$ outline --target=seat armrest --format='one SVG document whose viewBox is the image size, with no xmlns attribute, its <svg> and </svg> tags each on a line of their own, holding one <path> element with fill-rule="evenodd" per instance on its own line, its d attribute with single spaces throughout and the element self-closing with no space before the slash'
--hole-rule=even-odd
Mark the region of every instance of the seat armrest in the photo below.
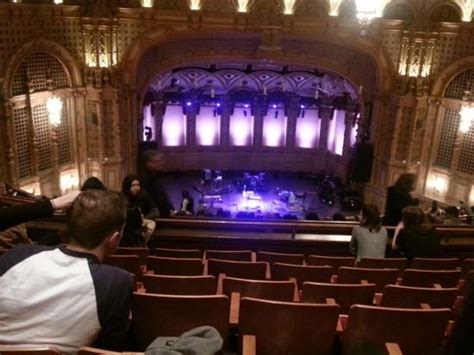
<svg viewBox="0 0 474 355">
<path fill-rule="evenodd" d="M 360 280 L 360 283 L 365 285 L 369 284 L 368 280 Z"/>
<path fill-rule="evenodd" d="M 423 309 L 431 309 L 431 306 L 427 303 L 420 303 L 420 307 Z"/>
<path fill-rule="evenodd" d="M 326 304 L 332 305 L 336 305 L 337 304 L 335 299 L 333 298 L 326 298 Z"/>
<path fill-rule="evenodd" d="M 256 336 L 254 335 L 244 335 L 243 338 L 243 344 L 242 355 L 256 355 Z"/>
<path fill-rule="evenodd" d="M 403 355 L 403 353 L 398 343 L 385 343 L 385 345 L 388 355 Z"/>
<path fill-rule="evenodd" d="M 226 276 L 226 274 L 222 273 L 220 273 L 218 277 L 217 290 L 216 294 L 218 295 L 222 295 L 223 293 L 223 278 L 227 277 Z"/>
<path fill-rule="evenodd" d="M 442 286 L 438 283 L 434 283 L 433 286 L 435 289 L 442 289 Z"/>
<path fill-rule="evenodd" d="M 455 314 L 459 314 L 461 313 L 464 306 L 464 296 L 457 296 L 454 303 L 453 310 Z"/>
<path fill-rule="evenodd" d="M 373 303 L 375 305 L 380 306 L 381 302 L 382 302 L 383 294 L 384 293 L 376 293 L 374 294 Z"/>
<path fill-rule="evenodd" d="M 338 279 L 338 275 L 332 275 L 330 281 L 330 283 L 337 283 Z"/>
<path fill-rule="evenodd" d="M 449 321 L 446 328 L 445 333 L 445 337 L 448 338 L 452 335 L 454 329 L 455 323 L 455 321 L 453 320 L 449 320 Z"/>
<path fill-rule="evenodd" d="M 240 293 L 234 292 L 232 292 L 231 296 L 230 309 L 229 318 L 229 322 L 231 326 L 234 326 L 238 325 L 239 321 L 240 301 Z"/>
<path fill-rule="evenodd" d="M 397 277 L 396 281 L 396 285 L 402 285 L 402 282 L 403 278 L 401 277 Z"/>
<path fill-rule="evenodd" d="M 347 324 L 348 319 L 348 315 L 344 314 L 340 314 L 338 319 L 336 331 L 338 332 L 336 333 L 342 333 L 345 331 Z"/>
<path fill-rule="evenodd" d="M 140 270 L 142 274 L 146 274 L 147 272 L 147 266 L 145 265 L 140 265 Z"/>
</svg>

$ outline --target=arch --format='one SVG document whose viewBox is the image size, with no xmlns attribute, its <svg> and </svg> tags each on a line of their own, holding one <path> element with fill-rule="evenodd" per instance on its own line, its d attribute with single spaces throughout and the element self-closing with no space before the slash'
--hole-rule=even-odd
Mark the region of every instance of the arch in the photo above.
<svg viewBox="0 0 474 355">
<path fill-rule="evenodd" d="M 456 3 L 452 2 L 443 2 L 445 3 L 440 3 L 433 6 L 429 12 L 428 17 L 430 21 L 435 22 L 462 22 L 462 9 Z"/>
<path fill-rule="evenodd" d="M 214 62 L 220 62 L 232 60 L 263 60 L 267 59 L 290 64 L 320 67 L 347 77 L 357 88 L 361 83 L 361 78 L 356 78 L 352 75 L 348 75 L 349 66 L 335 65 L 330 59 L 316 58 L 302 55 L 298 57 L 291 56 L 280 53 L 274 57 L 266 57 L 258 53 L 260 42 L 260 34 L 256 33 L 237 34 L 229 32 L 213 33 L 191 31 L 181 28 L 171 30 L 162 28 L 148 33 L 137 39 L 124 55 L 121 64 L 123 82 L 130 87 L 136 87 L 139 94 L 146 88 L 150 79 L 160 72 L 165 72 L 183 63 L 190 64 L 210 60 Z M 393 86 L 393 78 L 394 68 L 385 50 L 379 43 L 363 37 L 358 36 L 348 37 L 336 33 L 328 35 L 311 35 L 294 38 L 302 41 L 306 41 L 310 44 L 318 43 L 322 46 L 326 45 L 337 46 L 340 50 L 347 49 L 364 56 L 372 62 L 375 70 L 376 84 L 375 90 L 379 92 L 389 91 Z M 212 37 L 212 40 L 227 39 L 238 39 L 238 41 L 249 41 L 254 53 L 237 53 L 230 51 L 227 55 L 222 54 L 218 55 L 211 49 L 206 52 L 194 53 L 189 51 L 182 56 L 173 60 L 165 59 L 156 59 L 160 49 L 168 44 L 182 41 L 206 38 Z M 137 74 L 142 60 L 147 53 L 151 53 L 151 58 L 155 58 L 155 62 L 150 69 L 146 78 L 139 78 Z"/>
<path fill-rule="evenodd" d="M 65 68 L 70 80 L 72 87 L 78 87 L 82 86 L 82 78 L 80 69 L 74 58 L 66 49 L 56 42 L 44 39 L 40 39 L 38 40 L 34 40 L 24 44 L 7 60 L 7 63 L 4 68 L 4 73 L 5 79 L 3 88 L 5 93 L 9 92 L 9 88 L 11 87 L 12 79 L 17 67 L 25 57 L 32 53 L 40 51 L 45 52 L 53 56 L 60 61 L 60 62 Z"/>
<path fill-rule="evenodd" d="M 400 20 L 410 22 L 414 21 L 416 17 L 416 12 L 414 6 L 408 2 L 406 2 L 403 0 L 399 0 L 397 1 L 393 1 L 387 4 L 383 11 L 383 17 L 386 19 Z"/>
<path fill-rule="evenodd" d="M 443 70 L 434 83 L 431 93 L 432 96 L 441 97 L 443 96 L 446 89 L 451 82 L 453 80 L 461 73 L 465 70 L 470 69 L 474 67 L 474 56 L 470 56 L 468 57 L 462 58 L 456 61 Z"/>
</svg>

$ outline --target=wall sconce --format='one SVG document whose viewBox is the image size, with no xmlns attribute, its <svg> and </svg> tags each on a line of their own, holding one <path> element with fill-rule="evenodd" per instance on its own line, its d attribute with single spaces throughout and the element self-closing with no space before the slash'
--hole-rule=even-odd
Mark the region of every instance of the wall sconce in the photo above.
<svg viewBox="0 0 474 355">
<path fill-rule="evenodd" d="M 61 114 L 63 106 L 63 103 L 60 97 L 53 95 L 48 98 L 46 102 L 46 106 L 48 114 L 48 116 L 50 124 L 56 127 L 61 123 Z"/>
<path fill-rule="evenodd" d="M 236 8 L 237 12 L 242 13 L 247 13 L 250 9 L 251 6 L 253 2 L 253 0 L 233 0 L 235 8 Z"/>
<path fill-rule="evenodd" d="M 56 4 L 62 4 L 63 2 L 63 0 L 53 0 L 53 3 Z"/>
<path fill-rule="evenodd" d="M 283 13 L 286 15 L 290 15 L 294 14 L 296 0 L 284 0 L 284 6 Z"/>
<path fill-rule="evenodd" d="M 154 0 L 141 0 L 142 7 L 147 8 L 152 8 L 154 3 Z"/>
<path fill-rule="evenodd" d="M 460 111 L 459 110 L 460 120 L 459 129 L 461 133 L 467 133 L 470 129 L 474 121 L 474 107 L 473 102 L 469 100 L 471 92 L 468 90 L 466 90 L 464 96 Z"/>
<path fill-rule="evenodd" d="M 189 6 L 190 10 L 197 11 L 201 10 L 204 0 L 188 0 L 189 2 Z"/>
<path fill-rule="evenodd" d="M 362 28 L 361 31 L 361 35 L 367 35 L 367 29 L 370 24 L 375 17 L 377 17 L 377 11 L 380 6 L 380 1 L 372 0 L 355 0 L 356 6 L 356 16 Z"/>
</svg>

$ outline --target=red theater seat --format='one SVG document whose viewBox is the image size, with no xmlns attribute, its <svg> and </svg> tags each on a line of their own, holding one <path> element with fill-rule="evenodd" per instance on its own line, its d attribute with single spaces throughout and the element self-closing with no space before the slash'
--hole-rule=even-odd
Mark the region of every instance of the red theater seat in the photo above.
<svg viewBox="0 0 474 355">
<path fill-rule="evenodd" d="M 215 276 L 182 276 L 160 275 L 143 275 L 143 282 L 147 293 L 165 294 L 184 295 L 212 295 L 216 294 L 217 284 Z"/>
<path fill-rule="evenodd" d="M 148 256 L 146 260 L 147 268 L 155 274 L 160 275 L 171 275 L 192 276 L 203 275 L 204 266 L 201 259 L 195 258 L 172 258 L 162 257 Z"/>
</svg>

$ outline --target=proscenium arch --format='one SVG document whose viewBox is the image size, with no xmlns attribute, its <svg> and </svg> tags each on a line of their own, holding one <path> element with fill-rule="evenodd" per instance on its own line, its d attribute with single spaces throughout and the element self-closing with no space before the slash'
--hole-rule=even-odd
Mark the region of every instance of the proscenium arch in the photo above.
<svg viewBox="0 0 474 355">
<path fill-rule="evenodd" d="M 181 58 L 168 62 L 154 63 L 153 70 L 149 70 L 146 78 L 139 79 L 139 64 L 146 53 L 154 49 L 159 51 L 160 46 L 169 43 L 177 43 L 181 40 L 191 40 L 209 36 L 217 40 L 225 38 L 248 39 L 260 42 L 261 34 L 257 33 L 215 32 L 191 31 L 186 28 L 182 30 L 168 31 L 161 29 L 150 32 L 137 39 L 124 56 L 121 62 L 124 84 L 135 89 L 139 96 L 143 93 L 151 79 L 160 72 L 164 72 L 178 65 L 196 62 L 237 59 L 258 60 L 266 60 L 289 64 L 306 66 L 325 69 L 345 77 L 358 87 L 361 79 L 347 74 L 348 67 L 335 66 L 330 59 L 299 57 L 287 57 L 284 52 L 279 55 L 266 57 L 256 53 L 251 56 L 232 53 L 218 56 L 213 53 L 207 53 L 207 55 L 199 56 L 195 53 L 191 53 L 189 57 Z M 335 45 L 353 50 L 367 57 L 372 63 L 375 69 L 375 91 L 381 93 L 388 92 L 392 89 L 395 70 L 385 50 L 380 44 L 365 37 L 357 36 L 347 36 L 336 34 L 329 35 L 298 36 L 283 39 L 298 40 L 331 45 Z"/>
<path fill-rule="evenodd" d="M 41 39 L 37 40 L 31 41 L 23 45 L 11 56 L 8 59 L 1 76 L 5 77 L 4 86 L 4 92 L 10 92 L 11 82 L 17 67 L 21 62 L 25 58 L 29 55 L 36 52 L 45 52 L 56 58 L 65 68 L 66 73 L 68 76 L 72 87 L 80 87 L 83 85 L 81 72 L 79 66 L 74 58 L 64 47 L 57 43 L 46 39 Z"/>
<path fill-rule="evenodd" d="M 442 97 L 446 89 L 452 80 L 458 75 L 466 69 L 470 69 L 474 67 L 474 56 L 470 56 L 458 60 L 451 64 L 445 69 L 441 73 L 436 80 L 431 91 L 431 96 L 438 97 Z"/>
</svg>

